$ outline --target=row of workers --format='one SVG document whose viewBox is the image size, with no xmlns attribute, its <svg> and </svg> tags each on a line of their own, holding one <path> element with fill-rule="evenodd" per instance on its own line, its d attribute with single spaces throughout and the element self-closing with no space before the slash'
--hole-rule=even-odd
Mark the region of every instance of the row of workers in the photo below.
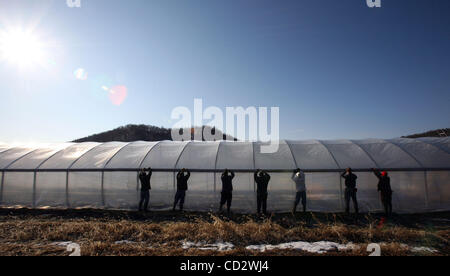
<svg viewBox="0 0 450 276">
<path fill-rule="evenodd" d="M 267 207 L 268 187 L 270 180 L 270 175 L 265 171 L 257 169 L 254 175 L 254 179 L 257 185 L 257 212 L 267 214 Z M 385 211 L 386 215 L 392 214 L 392 191 L 390 183 L 390 178 L 386 171 L 381 172 L 373 168 L 373 172 L 379 180 L 378 185 L 378 191 L 380 195 L 380 199 Z M 352 201 L 356 213 L 359 213 L 357 197 L 357 175 L 353 173 L 352 169 L 348 167 L 340 176 L 345 179 L 345 199 L 346 213 L 350 212 L 350 201 Z M 293 183 L 295 183 L 296 193 L 294 202 L 292 212 L 295 213 L 300 202 L 302 203 L 303 208 L 303 212 L 306 212 L 307 204 L 307 191 L 304 171 L 297 169 L 293 172 L 292 179 Z M 227 169 L 221 174 L 222 188 L 220 204 L 220 210 L 221 212 L 226 203 L 228 213 L 230 213 L 233 194 L 233 181 L 235 173 Z M 188 181 L 190 177 L 190 171 L 186 169 L 181 169 L 176 176 L 177 182 L 177 190 L 173 205 L 173 211 L 179 203 L 180 210 L 183 210 L 183 206 L 185 201 L 186 192 L 188 189 Z M 150 181 L 152 174 L 152 168 L 142 169 L 139 174 L 139 178 L 141 183 L 141 195 L 139 205 L 139 211 L 147 211 L 150 195 L 151 186 Z"/>
</svg>

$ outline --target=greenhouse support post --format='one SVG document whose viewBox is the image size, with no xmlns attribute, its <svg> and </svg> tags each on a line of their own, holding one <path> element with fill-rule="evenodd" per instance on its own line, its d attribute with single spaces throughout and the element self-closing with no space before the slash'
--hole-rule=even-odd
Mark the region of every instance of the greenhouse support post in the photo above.
<svg viewBox="0 0 450 276">
<path fill-rule="evenodd" d="M 214 178 L 214 194 L 216 194 L 216 175 L 217 165 L 218 159 L 220 148 L 222 144 L 223 143 L 219 143 L 216 155 L 214 168 L 215 170 L 213 174 Z"/>
<path fill-rule="evenodd" d="M 139 189 L 140 180 L 139 176 L 139 172 L 137 172 L 136 177 L 136 182 L 137 180 L 136 185 L 136 190 L 138 193 Z"/>
<path fill-rule="evenodd" d="M 34 171 L 33 176 L 33 188 L 32 201 L 32 205 L 34 209 L 36 206 L 36 185 L 37 171 Z"/>
<path fill-rule="evenodd" d="M 69 198 L 69 171 L 67 171 L 66 174 L 66 187 L 65 191 L 66 197 L 66 207 L 68 208 L 70 207 Z"/>
<path fill-rule="evenodd" d="M 428 186 L 428 182 L 427 178 L 428 174 L 426 170 L 424 170 L 424 177 L 425 193 L 425 198 L 426 208 L 428 211 L 429 207 L 429 199 Z"/>
<path fill-rule="evenodd" d="M 4 190 L 3 185 L 5 176 L 5 172 L 3 170 L 2 174 L 0 186 L 0 206 L 3 202 L 3 188 Z"/>
<path fill-rule="evenodd" d="M 101 176 L 101 193 L 102 205 L 104 208 L 105 204 L 105 200 L 104 187 L 104 171 L 102 171 Z"/>
<path fill-rule="evenodd" d="M 343 191 L 342 182 L 342 178 L 339 174 L 340 192 L 340 201 L 339 199 L 341 209 L 344 210 L 344 201 L 343 203 L 344 199 Z"/>
</svg>

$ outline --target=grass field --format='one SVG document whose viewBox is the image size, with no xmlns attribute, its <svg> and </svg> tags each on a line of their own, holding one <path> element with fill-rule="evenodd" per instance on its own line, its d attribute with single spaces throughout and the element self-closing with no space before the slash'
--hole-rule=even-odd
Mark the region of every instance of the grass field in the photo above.
<svg viewBox="0 0 450 276">
<path fill-rule="evenodd" d="M 381 224 L 382 216 L 377 214 L 362 214 L 357 217 L 353 215 L 313 213 L 301 214 L 277 214 L 267 217 L 235 214 L 230 217 L 209 213 L 150 212 L 146 213 L 87 209 L 72 210 L 0 209 L 0 255 L 68 255 L 65 242 L 74 242 L 81 246 L 81 255 L 95 256 L 102 255 L 129 255 L 188 256 L 205 255 L 223 256 L 236 255 L 240 256 L 321 255 L 347 255 L 368 256 L 367 245 L 371 243 L 380 243 L 382 255 L 450 255 L 450 212 L 415 215 L 395 215 Z M 327 241 L 350 246 L 344 250 L 333 249 L 320 253 L 296 249 L 286 249 L 268 248 L 264 251 L 247 249 L 251 245 L 275 245 L 292 242 L 313 242 Z M 230 245 L 224 251 L 213 247 L 218 241 Z"/>
</svg>

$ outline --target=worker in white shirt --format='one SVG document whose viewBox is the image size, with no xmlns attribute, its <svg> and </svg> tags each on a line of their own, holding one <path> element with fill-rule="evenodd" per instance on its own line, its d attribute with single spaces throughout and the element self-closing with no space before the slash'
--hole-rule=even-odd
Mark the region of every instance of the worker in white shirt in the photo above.
<svg viewBox="0 0 450 276">
<path fill-rule="evenodd" d="M 295 170 L 293 174 L 292 179 L 294 181 L 296 189 L 296 194 L 294 206 L 292 211 L 295 215 L 297 208 L 297 207 L 300 202 L 301 199 L 303 207 L 303 211 L 305 214 L 306 210 L 306 194 L 305 175 L 303 171 L 302 172 L 299 168 Z"/>
</svg>

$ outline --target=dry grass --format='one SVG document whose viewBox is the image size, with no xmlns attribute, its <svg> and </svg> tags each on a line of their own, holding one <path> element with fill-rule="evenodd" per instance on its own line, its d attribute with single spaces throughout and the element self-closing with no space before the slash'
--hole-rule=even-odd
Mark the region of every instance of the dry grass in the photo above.
<svg viewBox="0 0 450 276">
<path fill-rule="evenodd" d="M 304 217 L 295 217 L 287 215 L 266 219 L 262 219 L 249 216 L 240 216 L 234 219 L 229 219 L 211 214 L 198 215 L 194 214 L 176 215 L 175 219 L 166 218 L 156 221 L 145 216 L 141 219 L 129 218 L 123 216 L 115 217 L 105 216 L 100 218 L 87 216 L 59 215 L 49 214 L 44 211 L 38 215 L 31 215 L 11 211 L 6 215 L 0 213 L 0 255 L 68 255 L 65 249 L 51 244 L 55 242 L 70 241 L 80 244 L 83 255 L 156 255 L 160 256 L 177 255 L 236 255 L 240 256 L 257 255 L 315 255 L 307 252 L 291 250 L 277 250 L 265 252 L 246 251 L 245 247 L 252 244 L 276 244 L 293 241 L 331 241 L 344 244 L 351 242 L 364 246 L 354 250 L 343 252 L 330 252 L 323 255 L 367 255 L 364 245 L 375 242 L 383 243 L 382 248 L 383 255 L 415 255 L 400 244 L 431 247 L 439 250 L 439 255 L 449 255 L 449 243 L 450 229 L 447 224 L 430 225 L 429 221 L 410 227 L 405 225 L 412 224 L 409 220 L 405 223 L 400 223 L 394 220 L 383 227 L 377 227 L 378 219 L 366 216 L 359 222 L 348 223 L 341 218 L 334 216 L 318 217 L 314 214 Z M 230 251 L 207 251 L 195 249 L 181 249 L 181 241 L 206 242 L 226 241 L 234 244 L 236 248 Z M 131 240 L 132 244 L 115 244 L 116 241 Z M 449 214 L 442 214 L 445 220 Z"/>
</svg>

